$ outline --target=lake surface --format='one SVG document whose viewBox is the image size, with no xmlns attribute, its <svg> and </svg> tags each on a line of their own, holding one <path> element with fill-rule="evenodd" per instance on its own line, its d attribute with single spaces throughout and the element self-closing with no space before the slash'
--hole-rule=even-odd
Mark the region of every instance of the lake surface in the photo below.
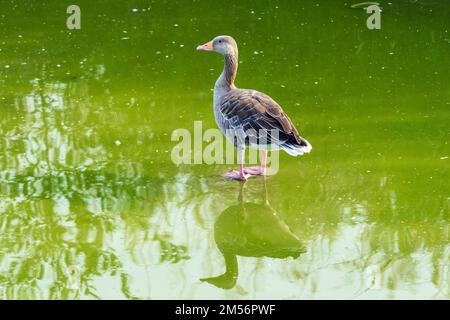
<svg viewBox="0 0 450 320">
<path fill-rule="evenodd" d="M 229 1 L 212 6 L 209 1 L 74 1 L 81 7 L 81 30 L 66 29 L 66 1 L 3 1 L 0 7 L 0 299 L 212 299 L 298 299 L 341 298 L 358 299 L 450 299 L 450 130 L 450 6 L 446 0 L 381 2 L 381 30 L 368 30 L 366 10 L 350 8 L 352 1 Z M 195 121 L 202 121 L 203 130 L 216 127 L 212 107 L 212 88 L 223 67 L 222 57 L 214 53 L 197 52 L 194 48 L 220 34 L 233 35 L 240 46 L 237 86 L 260 90 L 272 96 L 290 116 L 299 130 L 313 145 L 313 153 L 296 158 L 280 152 L 280 168 L 276 175 L 252 178 L 244 184 L 222 179 L 221 174 L 232 169 L 235 165 L 175 165 L 171 159 L 173 130 L 183 128 L 193 131 Z"/>
</svg>

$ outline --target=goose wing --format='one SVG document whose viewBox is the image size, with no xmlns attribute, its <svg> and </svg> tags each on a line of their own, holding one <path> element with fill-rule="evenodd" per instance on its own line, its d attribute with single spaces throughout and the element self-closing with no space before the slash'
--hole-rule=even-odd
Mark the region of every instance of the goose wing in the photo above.
<svg viewBox="0 0 450 320">
<path fill-rule="evenodd" d="M 288 149 L 301 149 L 300 154 L 310 151 L 311 147 L 309 143 L 301 137 L 290 119 L 278 104 L 270 97 L 258 91 L 250 90 L 234 89 L 227 93 L 222 97 L 219 110 L 223 118 L 225 129 L 241 130 L 246 133 L 246 137 L 251 139 L 251 135 L 255 135 L 259 144 L 261 139 L 265 139 L 268 144 L 275 144 L 281 147 L 290 153 Z"/>
</svg>

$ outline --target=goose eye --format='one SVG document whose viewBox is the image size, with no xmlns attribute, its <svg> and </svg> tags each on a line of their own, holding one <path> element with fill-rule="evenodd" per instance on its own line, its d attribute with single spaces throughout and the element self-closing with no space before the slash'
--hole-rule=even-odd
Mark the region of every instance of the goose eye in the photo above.
<svg viewBox="0 0 450 320">
<path fill-rule="evenodd" d="M 222 40 L 219 40 L 219 43 L 222 43 Z"/>
</svg>

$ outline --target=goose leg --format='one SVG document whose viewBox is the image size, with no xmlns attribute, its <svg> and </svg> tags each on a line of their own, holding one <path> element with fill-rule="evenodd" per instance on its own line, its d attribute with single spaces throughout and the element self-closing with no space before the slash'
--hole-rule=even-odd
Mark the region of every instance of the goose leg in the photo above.
<svg viewBox="0 0 450 320">
<path fill-rule="evenodd" d="M 244 156 L 245 158 L 244 150 L 238 150 L 238 156 L 239 170 L 237 171 L 233 170 L 233 171 L 223 174 L 224 177 L 227 178 L 235 180 L 246 181 L 250 174 L 249 174 L 245 172 L 244 163 Z"/>
<path fill-rule="evenodd" d="M 251 175 L 265 175 L 266 171 L 267 154 L 267 150 L 263 149 L 262 148 L 261 155 L 261 166 L 257 167 L 250 167 L 244 168 L 244 172 Z"/>
</svg>

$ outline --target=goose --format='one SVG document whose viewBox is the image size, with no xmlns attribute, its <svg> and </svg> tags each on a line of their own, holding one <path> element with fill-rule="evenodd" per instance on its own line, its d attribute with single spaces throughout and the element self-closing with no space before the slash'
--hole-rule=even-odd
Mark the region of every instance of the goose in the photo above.
<svg viewBox="0 0 450 320">
<path fill-rule="evenodd" d="M 237 88 L 234 83 L 237 74 L 238 64 L 238 49 L 236 41 L 231 36 L 221 35 L 202 45 L 197 46 L 197 50 L 218 52 L 224 56 L 224 69 L 214 85 L 214 97 L 213 102 L 215 119 L 219 128 L 226 137 L 237 148 L 239 171 L 234 170 L 223 175 L 226 178 L 243 181 L 247 180 L 250 176 L 266 174 L 267 150 L 279 148 L 291 155 L 296 156 L 312 151 L 312 145 L 305 139 L 301 137 L 291 120 L 278 104 L 270 96 L 255 90 Z M 260 148 L 261 152 L 261 165 L 257 167 L 244 167 L 245 150 L 247 146 Z"/>
</svg>

